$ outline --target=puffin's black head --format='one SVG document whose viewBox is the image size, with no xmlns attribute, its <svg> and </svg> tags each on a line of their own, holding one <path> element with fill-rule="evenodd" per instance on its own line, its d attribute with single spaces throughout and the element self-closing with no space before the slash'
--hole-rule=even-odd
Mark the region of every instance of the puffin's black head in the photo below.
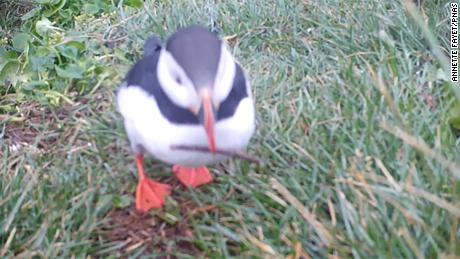
<svg viewBox="0 0 460 259">
<path fill-rule="evenodd" d="M 171 100 L 176 104 L 193 112 L 199 119 L 205 128 L 208 137 L 210 149 L 215 152 L 214 124 L 215 112 L 218 108 L 219 104 L 226 98 L 230 91 L 235 71 L 235 62 L 223 43 L 216 35 L 205 28 L 198 26 L 192 26 L 178 30 L 168 39 L 160 55 L 157 72 L 159 81 L 163 89 Z"/>
<path fill-rule="evenodd" d="M 166 49 L 181 67 L 197 89 L 199 91 L 200 88 L 207 87 L 212 87 L 216 76 L 220 58 L 222 46 L 222 42 L 220 40 L 215 34 L 200 26 L 193 26 L 191 27 L 183 28 L 172 35 L 168 40 L 166 44 Z"/>
</svg>

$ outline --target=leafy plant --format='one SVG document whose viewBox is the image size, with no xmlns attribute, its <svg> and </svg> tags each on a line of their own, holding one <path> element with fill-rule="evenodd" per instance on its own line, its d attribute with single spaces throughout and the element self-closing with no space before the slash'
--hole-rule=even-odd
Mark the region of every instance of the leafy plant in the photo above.
<svg viewBox="0 0 460 259">
<path fill-rule="evenodd" d="M 49 92 L 65 93 L 74 92 L 80 95 L 87 93 L 96 85 L 114 71 L 106 68 L 105 61 L 100 57 L 108 52 L 106 46 L 100 45 L 99 39 L 96 44 L 93 39 L 98 37 L 103 38 L 107 35 L 97 34 L 88 29 L 102 23 L 112 23 L 117 6 L 110 1 L 102 0 L 93 1 L 89 3 L 84 1 L 50 0 L 36 0 L 31 7 L 29 11 L 21 16 L 21 24 L 15 33 L 9 38 L 2 39 L 7 45 L 0 48 L 0 84 L 5 85 L 0 89 L 0 94 L 15 93 L 22 93 L 30 98 L 37 96 L 42 102 L 43 96 L 54 97 L 46 99 L 56 105 L 65 99 Z M 142 1 L 122 1 L 124 5 L 138 8 L 142 6 Z"/>
</svg>

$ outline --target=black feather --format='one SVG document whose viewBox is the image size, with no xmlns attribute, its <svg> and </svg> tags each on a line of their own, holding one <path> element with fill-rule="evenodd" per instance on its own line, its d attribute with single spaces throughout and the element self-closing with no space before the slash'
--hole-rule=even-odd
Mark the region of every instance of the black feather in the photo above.
<svg viewBox="0 0 460 259">
<path fill-rule="evenodd" d="M 152 55 L 156 52 L 162 49 L 162 42 L 160 38 L 155 35 L 152 36 L 150 36 L 146 41 L 144 45 L 144 52 L 143 56 L 145 57 L 146 56 Z"/>
<path fill-rule="evenodd" d="M 229 94 L 225 100 L 221 104 L 217 112 L 217 120 L 222 120 L 231 117 L 235 112 L 239 104 L 242 99 L 248 97 L 246 81 L 244 74 L 240 66 L 237 63 L 236 66 L 235 76 L 233 82 L 232 88 Z"/>
<path fill-rule="evenodd" d="M 159 83 L 156 73 L 157 62 L 158 62 L 160 51 L 156 51 L 149 55 L 145 56 L 135 64 L 133 68 L 129 72 L 126 78 L 126 82 L 129 87 L 136 86 L 140 87 L 145 91 L 155 98 L 157 104 L 162 115 L 172 123 L 185 124 L 199 124 L 198 118 L 190 111 L 174 104 L 165 93 Z M 148 119 L 148 113 L 151 111 L 145 111 L 146 119 Z"/>
</svg>

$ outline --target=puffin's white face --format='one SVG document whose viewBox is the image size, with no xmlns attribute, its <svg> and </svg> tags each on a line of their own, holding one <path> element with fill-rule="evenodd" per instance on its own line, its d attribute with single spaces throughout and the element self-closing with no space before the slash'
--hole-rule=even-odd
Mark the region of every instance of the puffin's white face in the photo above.
<svg viewBox="0 0 460 259">
<path fill-rule="evenodd" d="M 184 69 L 184 65 L 177 61 L 174 55 L 164 48 L 161 51 L 157 66 L 157 77 L 162 88 L 172 102 L 181 107 L 189 110 L 196 115 L 204 127 L 208 136 L 211 151 L 215 151 L 214 126 L 217 111 L 220 105 L 228 96 L 232 87 L 235 74 L 235 63 L 232 56 L 223 42 L 220 46 L 220 57 L 213 57 L 209 59 L 210 52 L 203 51 L 202 45 L 200 51 L 208 56 L 207 62 L 199 59 L 202 58 L 189 46 L 185 49 L 181 49 L 181 57 L 187 56 L 194 58 L 184 60 L 188 69 Z M 208 66 L 215 60 L 216 66 Z"/>
<path fill-rule="evenodd" d="M 172 55 L 166 49 L 162 49 L 158 62 L 157 69 L 157 75 L 161 86 L 172 102 L 179 106 L 183 108 L 190 109 L 195 107 L 199 107 L 200 102 L 199 97 L 192 82 L 186 74 L 182 68 L 176 61 Z"/>
<path fill-rule="evenodd" d="M 203 95 L 209 95 L 215 110 L 217 110 L 221 102 L 224 101 L 230 92 L 235 74 L 235 62 L 226 45 L 223 42 L 216 75 L 215 74 L 214 85 L 206 86 L 202 86 L 194 85 L 180 65 L 166 49 L 162 49 L 159 59 L 157 69 L 157 75 L 161 86 L 172 102 L 181 107 L 190 110 L 196 114 L 201 107 L 203 100 Z"/>
</svg>

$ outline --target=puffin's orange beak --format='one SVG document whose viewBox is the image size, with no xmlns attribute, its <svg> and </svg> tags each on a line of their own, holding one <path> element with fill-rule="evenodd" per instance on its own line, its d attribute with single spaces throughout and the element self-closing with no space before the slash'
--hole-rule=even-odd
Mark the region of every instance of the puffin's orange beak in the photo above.
<svg viewBox="0 0 460 259">
<path fill-rule="evenodd" d="M 203 91 L 201 92 L 202 102 L 202 122 L 206 132 L 208 138 L 208 142 L 210 150 L 214 153 L 216 151 L 215 136 L 214 126 L 215 122 L 213 105 L 211 99 L 209 91 Z"/>
</svg>

